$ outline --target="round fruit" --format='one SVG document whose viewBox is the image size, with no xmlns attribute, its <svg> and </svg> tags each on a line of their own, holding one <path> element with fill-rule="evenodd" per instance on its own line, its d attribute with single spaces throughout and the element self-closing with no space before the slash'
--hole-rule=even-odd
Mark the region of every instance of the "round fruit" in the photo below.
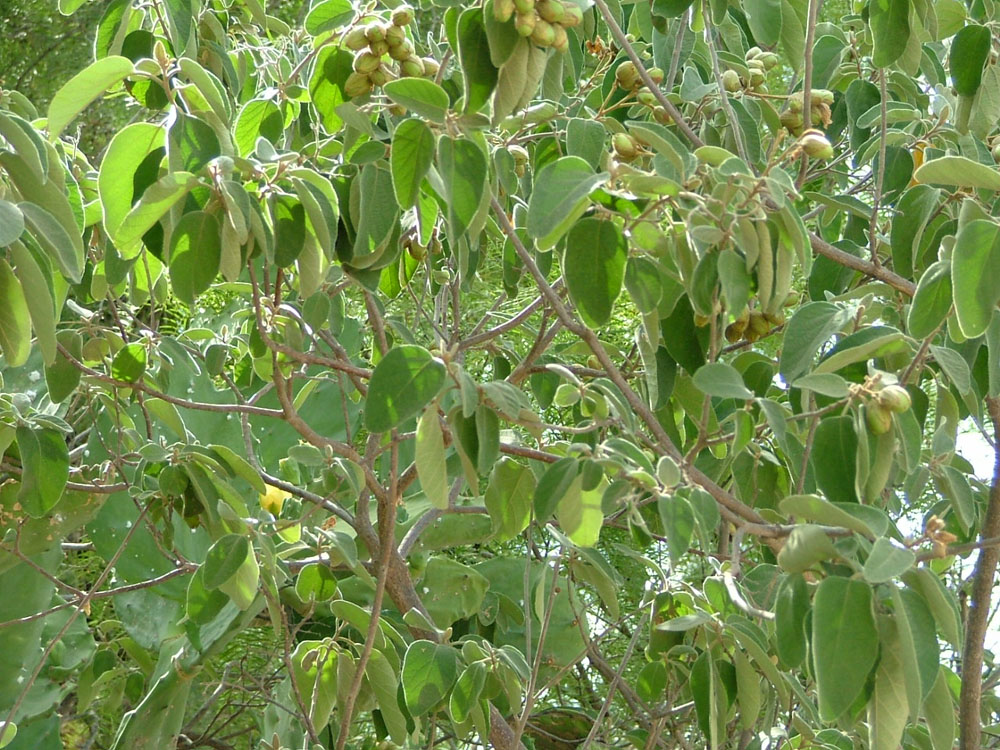
<svg viewBox="0 0 1000 750">
<path fill-rule="evenodd" d="M 351 98 L 364 95 L 370 93 L 374 87 L 368 74 L 363 73 L 353 72 L 348 77 L 344 85 L 344 93 Z"/>
<path fill-rule="evenodd" d="M 370 73 L 380 66 L 380 58 L 370 52 L 360 52 L 354 59 L 353 64 L 354 71 L 358 73 L 366 74 Z"/>
<path fill-rule="evenodd" d="M 640 82 L 639 74 L 635 66 L 629 59 L 619 64 L 615 73 L 617 82 L 622 88 L 629 89 L 636 88 Z"/>
<path fill-rule="evenodd" d="M 638 146 L 632 137 L 625 133 L 615 133 L 612 138 L 612 145 L 615 152 L 619 159 L 626 162 L 632 161 L 639 156 Z"/>
<path fill-rule="evenodd" d="M 414 16 L 414 12 L 412 7 L 404 4 L 396 8 L 392 13 L 391 19 L 393 24 L 398 27 L 402 27 L 412 23 Z"/>
<path fill-rule="evenodd" d="M 566 14 L 566 9 L 561 0 L 540 0 L 536 3 L 535 8 L 541 18 L 550 23 L 561 23 Z"/>
<path fill-rule="evenodd" d="M 542 18 L 536 18 L 533 30 L 532 29 L 531 40 L 536 44 L 543 47 L 551 46 L 555 39 L 555 31 L 553 25 Z"/>
<path fill-rule="evenodd" d="M 910 395 L 906 389 L 897 385 L 889 385 L 882 389 L 877 395 L 878 404 L 883 407 L 893 412 L 900 413 L 907 411 L 911 406 L 912 401 Z"/>
<path fill-rule="evenodd" d="M 892 428 L 892 413 L 887 409 L 877 404 L 868 404 L 866 408 L 866 421 L 870 432 L 874 435 L 881 435 L 886 433 Z"/>
<path fill-rule="evenodd" d="M 520 36 L 527 37 L 531 37 L 538 19 L 533 10 L 529 13 L 520 13 L 519 11 L 515 17 L 515 28 Z"/>
<path fill-rule="evenodd" d="M 515 9 L 514 0 L 494 0 L 493 13 L 496 20 L 502 23 L 506 22 L 513 16 Z"/>
<path fill-rule="evenodd" d="M 366 36 L 366 29 L 362 27 L 356 27 L 349 32 L 343 39 L 344 46 L 353 51 L 358 51 L 364 48 L 368 45 L 368 40 Z"/>
<path fill-rule="evenodd" d="M 425 73 L 425 67 L 423 61 L 418 57 L 411 57 L 401 62 L 400 73 L 402 77 L 422 77 Z"/>
<path fill-rule="evenodd" d="M 802 134 L 799 142 L 804 152 L 812 158 L 828 159 L 834 157 L 834 152 L 831 143 L 821 131 L 815 129 L 811 129 Z"/>
<path fill-rule="evenodd" d="M 735 70 L 729 69 L 723 73 L 722 78 L 723 86 L 727 92 L 738 92 L 742 87 L 739 75 Z"/>
</svg>

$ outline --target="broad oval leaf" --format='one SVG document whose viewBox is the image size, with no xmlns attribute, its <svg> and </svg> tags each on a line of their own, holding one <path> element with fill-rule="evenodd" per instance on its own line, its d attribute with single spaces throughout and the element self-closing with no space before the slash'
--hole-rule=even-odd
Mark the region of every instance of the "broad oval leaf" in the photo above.
<svg viewBox="0 0 1000 750">
<path fill-rule="evenodd" d="M 432 81 L 421 78 L 409 77 L 387 82 L 383 88 L 386 95 L 393 101 L 420 116 L 437 123 L 443 123 L 450 104 L 448 95 L 443 88 Z"/>
<path fill-rule="evenodd" d="M 411 714 L 415 717 L 423 716 L 439 705 L 447 696 L 458 676 L 458 655 L 454 648 L 443 644 L 438 644 L 425 640 L 416 640 L 410 644 L 403 659 L 401 679 L 405 703 Z"/>
<path fill-rule="evenodd" d="M 583 321 L 591 328 L 597 328 L 609 322 L 614 303 L 621 291 L 628 251 L 628 244 L 618 224 L 611 220 L 588 217 L 577 222 L 570 231 L 567 238 L 563 269 L 570 296 L 577 308 Z"/>
<path fill-rule="evenodd" d="M 22 472 L 18 501 L 28 514 L 37 518 L 44 516 L 58 503 L 64 492 L 69 477 L 69 452 L 64 437 L 59 431 L 49 428 L 31 428 L 22 424 L 16 428 L 16 436 L 21 458 Z"/>
<path fill-rule="evenodd" d="M 420 185 L 426 175 L 434 158 L 434 136 L 431 130 L 422 120 L 412 118 L 404 121 L 397 126 L 392 138 L 390 159 L 392 182 L 397 202 L 401 208 L 409 208 L 415 204 L 419 195 Z"/>
<path fill-rule="evenodd" d="M 706 363 L 694 373 L 693 378 L 694 385 L 704 393 L 710 396 L 746 400 L 752 399 L 754 395 L 746 386 L 741 375 L 733 366 L 723 362 Z"/>
<path fill-rule="evenodd" d="M 1000 173 L 997 169 L 959 155 L 949 155 L 927 161 L 914 171 L 913 179 L 923 184 L 937 184 L 968 188 L 981 188 L 1000 192 Z"/>
<path fill-rule="evenodd" d="M 227 534 L 214 543 L 207 553 L 203 568 L 203 577 L 205 588 L 210 591 L 217 589 L 234 576 L 250 554 L 249 540 L 245 536 L 238 534 Z"/>
<path fill-rule="evenodd" d="M 19 367 L 26 362 L 30 354 L 31 326 L 29 308 L 21 285 L 5 258 L 0 258 L 0 349 L 8 367 Z"/>
<path fill-rule="evenodd" d="M 965 224 L 958 232 L 952 254 L 951 272 L 955 310 L 959 327 L 967 339 L 982 335 L 988 327 L 995 307 L 1000 299 L 1000 226 L 992 221 L 979 219 Z"/>
<path fill-rule="evenodd" d="M 198 295 L 208 289 L 218 273 L 221 259 L 221 227 L 215 215 L 202 211 L 193 211 L 184 215 L 174 228 L 171 238 L 169 260 L 171 284 L 176 296 L 190 306 Z"/>
<path fill-rule="evenodd" d="M 586 210 L 588 195 L 608 178 L 607 173 L 595 173 L 586 161 L 576 156 L 566 156 L 549 163 L 538 172 L 528 205 L 526 230 L 535 239 L 539 249 L 544 250 L 552 247 L 581 215 Z"/>
<path fill-rule="evenodd" d="M 372 432 L 388 431 L 415 416 L 435 398 L 444 384 L 446 372 L 444 364 L 422 347 L 414 345 L 403 345 L 392 348 L 378 364 L 371 377 L 364 414 L 365 426 Z"/>
<path fill-rule="evenodd" d="M 95 99 L 133 72 L 134 68 L 132 61 L 124 57 L 110 56 L 95 61 L 78 73 L 60 88 L 53 97 L 48 110 L 48 125 L 50 137 L 57 138 L 70 121 Z"/>
<path fill-rule="evenodd" d="M 823 580 L 816 589 L 813 606 L 811 644 L 817 686 L 820 717 L 825 721 L 833 722 L 849 709 L 864 687 L 879 655 L 879 638 L 872 610 L 872 591 L 867 583 L 838 576 L 832 576 Z"/>
<path fill-rule="evenodd" d="M 0 247 L 6 247 L 19 238 L 24 229 L 24 217 L 17 205 L 5 200 L 0 199 Z"/>
</svg>

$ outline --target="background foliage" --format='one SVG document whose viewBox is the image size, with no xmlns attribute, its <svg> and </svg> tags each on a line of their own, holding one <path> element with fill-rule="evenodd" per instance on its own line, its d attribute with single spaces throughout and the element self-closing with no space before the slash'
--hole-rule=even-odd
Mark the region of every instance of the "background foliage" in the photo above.
<svg viewBox="0 0 1000 750">
<path fill-rule="evenodd" d="M 1000 415 L 1000 228 L 995 217 L 1000 93 L 993 4 L 976 0 L 883 0 L 852 4 L 814 0 L 569 0 L 353 4 L 348 0 L 297 3 L 65 0 L 4 6 L 0 80 L 0 748 L 470 747 L 953 748 L 996 746 L 1000 713 L 989 625 L 1000 538 L 1000 479 L 979 476 L 955 448 L 960 425 L 994 448 Z"/>
</svg>

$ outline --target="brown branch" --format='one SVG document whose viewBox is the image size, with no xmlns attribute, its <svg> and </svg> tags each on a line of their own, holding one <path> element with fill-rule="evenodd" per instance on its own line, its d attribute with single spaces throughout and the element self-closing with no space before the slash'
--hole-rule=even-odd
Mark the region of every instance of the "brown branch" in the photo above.
<svg viewBox="0 0 1000 750">
<path fill-rule="evenodd" d="M 984 545 L 980 550 L 973 577 L 972 594 L 969 605 L 961 667 L 961 688 L 959 702 L 960 750 L 975 750 L 980 747 L 981 727 L 982 670 L 983 666 L 984 644 L 988 625 L 991 597 L 997 565 L 1000 560 L 1000 546 Z M 995 448 L 995 464 L 993 480 L 986 512 L 980 532 L 981 541 L 1000 536 L 1000 441 Z M 994 430 L 994 435 L 1000 436 L 1000 397 L 987 397 L 986 404 Z"/>
</svg>

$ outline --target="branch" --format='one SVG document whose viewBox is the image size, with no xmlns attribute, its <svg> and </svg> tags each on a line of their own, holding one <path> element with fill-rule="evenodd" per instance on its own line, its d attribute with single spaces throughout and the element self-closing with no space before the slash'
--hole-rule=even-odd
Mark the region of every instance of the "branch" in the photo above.
<svg viewBox="0 0 1000 750">
<path fill-rule="evenodd" d="M 980 747 L 981 727 L 982 671 L 985 639 L 988 626 L 990 603 L 995 574 L 1000 556 L 1000 546 L 984 545 L 980 550 L 973 578 L 972 595 L 969 604 L 966 632 L 961 665 L 961 689 L 959 701 L 960 750 L 975 750 Z M 1000 441 L 995 448 L 995 462 L 994 475 L 987 508 L 980 534 L 981 541 L 1000 536 Z M 994 430 L 994 435 L 1000 436 L 1000 397 L 987 397 L 986 404 Z"/>
</svg>

